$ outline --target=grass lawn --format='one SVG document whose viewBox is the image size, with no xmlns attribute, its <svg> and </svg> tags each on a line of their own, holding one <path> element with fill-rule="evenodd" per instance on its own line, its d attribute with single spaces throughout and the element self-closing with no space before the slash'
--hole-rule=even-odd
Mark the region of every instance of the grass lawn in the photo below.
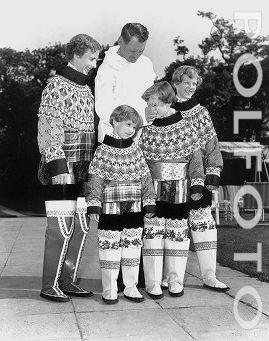
<svg viewBox="0 0 269 341">
<path fill-rule="evenodd" d="M 269 282 L 269 222 L 265 221 L 263 226 L 257 226 L 249 230 L 233 226 L 222 226 L 218 227 L 218 240 L 217 261 L 222 265 L 238 270 L 251 276 L 260 279 L 258 280 Z M 234 253 L 257 253 L 257 243 L 262 242 L 262 272 L 257 272 L 257 262 L 252 262 L 234 261 Z"/>
</svg>

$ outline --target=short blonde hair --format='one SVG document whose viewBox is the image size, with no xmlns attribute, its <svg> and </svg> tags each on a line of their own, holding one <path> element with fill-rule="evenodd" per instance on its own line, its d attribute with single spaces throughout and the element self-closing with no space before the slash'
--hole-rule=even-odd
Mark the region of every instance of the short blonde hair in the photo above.
<svg viewBox="0 0 269 341">
<path fill-rule="evenodd" d="M 160 100 L 164 103 L 169 104 L 175 103 L 176 101 L 176 95 L 171 85 L 166 81 L 161 81 L 156 83 L 149 88 L 143 93 L 142 98 L 143 99 L 147 102 L 152 95 L 157 95 L 159 99 Z"/>
<path fill-rule="evenodd" d="M 120 105 L 114 109 L 110 117 L 110 123 L 113 127 L 113 121 L 120 122 L 131 120 L 136 126 L 136 130 L 137 130 L 143 126 L 143 121 L 141 117 L 138 113 L 133 107 L 126 105 Z"/>
<path fill-rule="evenodd" d="M 188 77 L 193 78 L 196 76 L 197 76 L 197 82 L 198 82 L 197 86 L 201 85 L 202 83 L 202 78 L 199 74 L 199 70 L 196 68 L 192 66 L 186 65 L 185 65 L 178 67 L 174 72 L 172 77 L 172 81 L 171 82 L 174 87 L 175 83 L 177 86 L 177 84 L 182 82 L 182 79 L 183 75 L 187 75 Z"/>
</svg>

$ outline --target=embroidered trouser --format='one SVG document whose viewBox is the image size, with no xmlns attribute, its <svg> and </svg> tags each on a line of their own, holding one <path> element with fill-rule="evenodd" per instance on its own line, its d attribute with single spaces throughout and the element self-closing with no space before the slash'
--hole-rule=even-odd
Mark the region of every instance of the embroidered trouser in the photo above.
<svg viewBox="0 0 269 341">
<path fill-rule="evenodd" d="M 208 285 L 215 286 L 216 282 L 216 262 L 217 240 L 217 231 L 214 219 L 211 213 L 211 207 L 209 206 L 204 208 L 200 208 L 196 210 L 192 209 L 190 212 L 189 222 L 195 250 L 196 252 L 203 281 Z"/>
<path fill-rule="evenodd" d="M 181 292 L 183 288 L 183 283 L 190 241 L 187 235 L 188 230 L 187 219 L 174 219 L 153 217 L 155 218 L 149 219 L 145 218 L 143 245 L 142 253 L 143 257 L 144 273 L 145 277 L 146 291 L 151 294 L 156 295 L 162 294 L 161 285 L 163 274 L 163 269 L 164 267 L 170 292 L 175 294 Z"/>
<path fill-rule="evenodd" d="M 142 240 L 142 227 L 138 228 L 125 228 L 121 231 L 115 230 L 110 230 L 98 229 L 98 237 L 99 255 L 101 272 L 102 276 L 103 298 L 110 300 L 117 299 L 117 291 L 118 293 L 117 281 L 121 263 L 123 282 L 125 287 L 124 292 L 125 295 L 131 297 L 142 297 L 136 287 L 138 281 L 138 277 Z"/>
<path fill-rule="evenodd" d="M 64 287 L 70 283 L 75 282 L 77 278 L 77 274 L 83 249 L 88 231 L 86 213 L 86 207 L 85 198 L 80 197 L 76 200 L 50 200 L 45 202 L 48 225 L 46 232 L 43 271 L 43 277 L 42 292 L 58 286 Z"/>
</svg>

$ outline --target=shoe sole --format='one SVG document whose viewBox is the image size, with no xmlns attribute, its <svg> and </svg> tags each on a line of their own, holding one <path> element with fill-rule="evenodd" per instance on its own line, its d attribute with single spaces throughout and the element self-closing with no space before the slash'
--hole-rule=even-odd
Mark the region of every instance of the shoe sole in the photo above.
<svg viewBox="0 0 269 341">
<path fill-rule="evenodd" d="M 205 284 L 203 284 L 203 287 L 209 290 L 210 290 L 218 292 L 226 292 L 231 289 L 229 288 L 231 287 L 221 288 L 220 288 L 209 286 Z"/>
<path fill-rule="evenodd" d="M 92 297 L 94 294 L 92 292 L 80 293 L 65 291 L 63 289 L 63 293 L 69 296 L 82 297 Z"/>
<path fill-rule="evenodd" d="M 168 292 L 171 297 L 180 297 L 184 295 L 184 290 L 180 291 L 182 292 L 177 293 L 173 293 L 169 291 Z"/>
<path fill-rule="evenodd" d="M 151 294 L 147 292 L 148 296 L 154 300 L 160 299 L 164 297 L 164 294 L 163 293 L 158 295 Z"/>
<path fill-rule="evenodd" d="M 113 300 L 107 299 L 106 299 L 102 297 L 103 302 L 110 305 L 118 303 L 119 299 L 118 298 Z"/>
<path fill-rule="evenodd" d="M 45 293 L 40 293 L 40 297 L 44 298 L 44 299 L 56 302 L 61 303 L 69 302 L 70 300 L 70 298 L 68 297 L 66 298 L 62 297 L 58 297 L 50 295 L 44 294 Z"/>
<path fill-rule="evenodd" d="M 144 297 L 139 298 L 137 297 L 132 297 L 124 295 L 125 298 L 130 301 L 137 303 L 143 302 L 144 301 Z"/>
</svg>

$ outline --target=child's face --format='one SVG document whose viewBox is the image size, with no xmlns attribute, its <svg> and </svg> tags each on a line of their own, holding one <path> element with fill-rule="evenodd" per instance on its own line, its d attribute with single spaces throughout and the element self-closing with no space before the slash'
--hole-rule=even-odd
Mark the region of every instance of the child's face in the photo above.
<svg viewBox="0 0 269 341">
<path fill-rule="evenodd" d="M 177 96 L 181 99 L 186 100 L 190 99 L 194 94 L 196 90 L 198 82 L 197 77 L 198 76 L 195 76 L 192 78 L 184 74 L 180 83 L 176 84 L 174 84 L 175 87 L 177 92 Z"/>
<path fill-rule="evenodd" d="M 127 121 L 123 121 L 119 122 L 115 121 L 113 123 L 113 133 L 123 139 L 126 139 L 131 137 L 135 134 L 136 128 L 136 124 L 134 123 L 130 120 L 125 120 Z"/>
<path fill-rule="evenodd" d="M 166 117 L 168 112 L 168 108 L 170 108 L 170 104 L 162 102 L 158 97 L 159 96 L 155 94 L 150 96 L 147 102 L 147 106 L 155 109 L 157 117 L 158 118 Z"/>
</svg>

